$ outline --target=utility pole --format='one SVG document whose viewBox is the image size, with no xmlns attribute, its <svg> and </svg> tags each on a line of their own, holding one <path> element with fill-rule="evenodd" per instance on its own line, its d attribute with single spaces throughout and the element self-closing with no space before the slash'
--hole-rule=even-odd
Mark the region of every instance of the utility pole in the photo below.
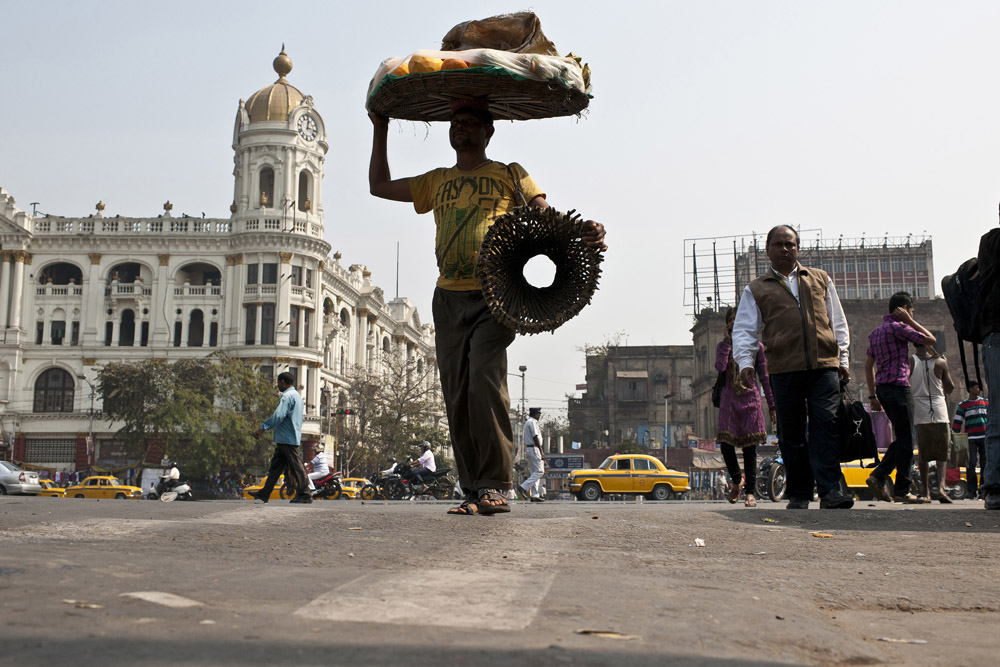
<svg viewBox="0 0 1000 667">
<path fill-rule="evenodd" d="M 673 395 L 673 391 L 664 395 L 665 414 L 664 418 L 663 459 L 665 465 L 667 461 L 667 449 L 670 444 L 669 433 L 669 400 Z"/>
</svg>

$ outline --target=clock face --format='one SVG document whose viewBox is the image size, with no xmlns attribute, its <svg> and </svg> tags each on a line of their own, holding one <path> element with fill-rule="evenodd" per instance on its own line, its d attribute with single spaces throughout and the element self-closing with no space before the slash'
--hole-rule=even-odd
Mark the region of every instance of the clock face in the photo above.
<svg viewBox="0 0 1000 667">
<path fill-rule="evenodd" d="M 318 126 L 314 118 L 308 114 L 304 114 L 298 118 L 297 128 L 298 132 L 303 139 L 307 141 L 312 141 L 317 137 L 318 131 Z"/>
</svg>

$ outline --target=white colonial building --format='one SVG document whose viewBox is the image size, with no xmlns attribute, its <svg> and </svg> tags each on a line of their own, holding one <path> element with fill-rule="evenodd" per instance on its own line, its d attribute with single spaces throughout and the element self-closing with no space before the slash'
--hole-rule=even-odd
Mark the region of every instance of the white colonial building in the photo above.
<svg viewBox="0 0 1000 667">
<path fill-rule="evenodd" d="M 326 127 L 313 102 L 285 79 L 293 65 L 283 50 L 273 63 L 279 79 L 239 103 L 233 136 L 235 186 L 230 218 L 222 219 L 174 217 L 168 201 L 161 215 L 151 218 L 104 217 L 101 202 L 95 214 L 81 218 L 34 216 L 16 207 L 14 198 L 0 187 L 0 424 L 3 457 L 64 471 L 124 463 L 110 442 L 114 428 L 98 415 L 93 422 L 95 448 L 88 452 L 93 381 L 101 364 L 155 358 L 171 360 L 220 352 L 255 361 L 266 373 L 293 372 L 306 403 L 305 441 L 317 441 L 324 432 L 321 404 L 347 405 L 349 390 L 348 371 L 357 364 L 372 369 L 387 355 L 402 355 L 420 365 L 434 367 L 433 332 L 405 297 L 387 302 L 364 265 L 343 266 L 324 237 L 323 164 L 328 148 Z"/>
</svg>

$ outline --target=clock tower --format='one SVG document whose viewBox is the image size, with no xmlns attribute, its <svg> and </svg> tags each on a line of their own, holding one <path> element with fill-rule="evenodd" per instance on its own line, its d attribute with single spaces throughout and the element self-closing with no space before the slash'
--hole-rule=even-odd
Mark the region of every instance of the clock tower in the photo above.
<svg viewBox="0 0 1000 667">
<path fill-rule="evenodd" d="M 272 63 L 278 79 L 240 102 L 233 135 L 235 189 L 232 209 L 235 231 L 288 231 L 322 237 L 322 166 L 329 147 L 323 120 L 316 110 L 311 96 L 305 96 L 286 79 L 292 68 L 292 62 L 283 47 Z"/>
</svg>

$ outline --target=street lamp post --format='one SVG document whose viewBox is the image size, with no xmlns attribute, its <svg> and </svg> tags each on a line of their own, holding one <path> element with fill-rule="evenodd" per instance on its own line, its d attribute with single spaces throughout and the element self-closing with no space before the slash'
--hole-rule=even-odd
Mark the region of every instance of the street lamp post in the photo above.
<svg viewBox="0 0 1000 667">
<path fill-rule="evenodd" d="M 85 381 L 90 388 L 90 412 L 88 446 L 88 455 L 89 467 L 93 468 L 94 462 L 95 450 L 94 433 L 93 434 L 94 419 L 95 385 L 83 374 L 77 374 L 78 379 Z"/>
<path fill-rule="evenodd" d="M 669 434 L 669 400 L 673 395 L 673 391 L 664 395 L 664 403 L 665 413 L 664 417 L 663 456 L 664 463 L 667 463 L 667 449 L 670 443 Z"/>
</svg>

